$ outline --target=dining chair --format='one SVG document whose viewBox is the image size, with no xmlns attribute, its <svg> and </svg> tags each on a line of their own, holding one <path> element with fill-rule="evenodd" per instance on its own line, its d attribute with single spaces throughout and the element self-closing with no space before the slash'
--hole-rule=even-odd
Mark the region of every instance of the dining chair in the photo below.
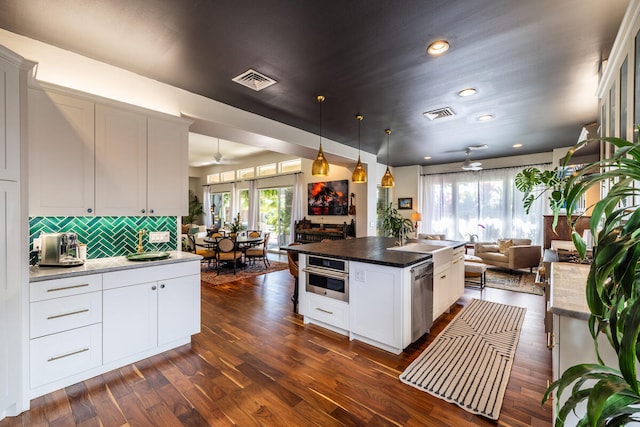
<svg viewBox="0 0 640 427">
<path fill-rule="evenodd" d="M 217 241 L 216 250 L 217 273 L 219 275 L 223 265 L 224 264 L 233 266 L 234 275 L 236 274 L 238 261 L 242 259 L 242 252 L 238 249 L 234 240 L 229 237 L 222 237 Z"/>
<path fill-rule="evenodd" d="M 254 265 L 256 259 L 262 259 L 267 269 L 270 265 L 269 261 L 267 258 L 267 246 L 270 233 L 268 232 L 264 234 L 263 239 L 261 243 L 255 246 L 249 247 L 245 250 L 245 260 L 250 260 Z"/>
<path fill-rule="evenodd" d="M 299 284 L 298 277 L 299 273 L 298 260 L 298 252 L 291 251 L 287 251 L 287 256 L 289 269 L 290 273 L 294 278 L 294 292 L 291 300 L 293 303 L 293 312 L 296 313 L 298 312 L 298 299 L 299 295 L 298 282 Z M 288 246 L 300 245 L 300 243 L 296 242 L 291 242 Z"/>
<path fill-rule="evenodd" d="M 208 266 L 211 267 L 212 261 L 215 261 L 216 255 L 214 248 L 211 247 L 211 245 L 205 244 L 201 239 L 206 236 L 206 233 L 198 233 L 196 234 L 189 234 L 188 236 L 190 241 L 191 251 L 195 254 L 199 255 L 203 257 L 202 262 L 207 262 Z"/>
<path fill-rule="evenodd" d="M 260 237 L 261 234 L 260 231 L 253 230 L 248 233 L 248 237 Z"/>
</svg>

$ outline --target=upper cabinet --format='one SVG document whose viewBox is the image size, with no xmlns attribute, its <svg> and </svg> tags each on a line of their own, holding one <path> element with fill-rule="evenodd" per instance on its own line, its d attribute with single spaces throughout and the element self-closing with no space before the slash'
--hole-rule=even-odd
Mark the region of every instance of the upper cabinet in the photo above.
<svg viewBox="0 0 640 427">
<path fill-rule="evenodd" d="M 183 119 L 115 102 L 87 97 L 73 93 L 60 93 L 55 90 L 32 88 L 29 92 L 29 216 L 36 216 L 133 216 L 148 215 L 181 216 L 187 213 L 188 179 L 188 129 L 190 122 Z"/>
<path fill-rule="evenodd" d="M 19 173 L 20 145 L 15 142 L 20 140 L 20 108 L 21 104 L 19 88 L 20 88 L 20 68 L 16 66 L 14 62 L 1 56 L 0 57 L 0 101 L 0 144 L 0 180 L 19 181 Z"/>
<path fill-rule="evenodd" d="M 94 103 L 61 94 L 45 92 L 35 89 L 29 89 L 28 115 L 29 119 L 28 145 L 29 173 L 29 215 L 34 216 L 42 215 L 59 216 L 75 216 L 90 215 L 94 209 Z"/>
</svg>

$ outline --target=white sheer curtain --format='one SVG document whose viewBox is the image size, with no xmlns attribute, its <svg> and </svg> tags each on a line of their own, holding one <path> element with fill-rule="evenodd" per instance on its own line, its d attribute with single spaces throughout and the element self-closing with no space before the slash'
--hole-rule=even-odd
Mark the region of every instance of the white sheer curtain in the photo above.
<svg viewBox="0 0 640 427">
<path fill-rule="evenodd" d="M 230 208 L 231 206 L 230 218 L 228 219 L 230 222 L 234 221 L 239 212 L 239 198 L 237 193 L 236 184 L 234 181 L 231 185 L 230 198 Z"/>
<path fill-rule="evenodd" d="M 248 194 L 248 203 L 249 207 L 248 214 L 248 226 L 249 230 L 258 230 L 257 222 L 259 203 L 258 193 L 257 188 L 257 184 L 255 180 L 249 181 Z"/>
<path fill-rule="evenodd" d="M 301 173 L 297 173 L 295 176 L 295 180 L 293 190 L 291 212 L 290 237 L 290 242 L 295 242 L 295 221 L 302 219 L 305 215 L 304 212 L 304 208 L 306 204 L 303 182 Z"/>
<path fill-rule="evenodd" d="M 478 241 L 494 241 L 499 238 L 507 237 L 530 238 L 534 244 L 541 244 L 543 239 L 543 217 L 547 200 L 544 196 L 536 201 L 527 216 L 522 205 L 522 193 L 515 188 L 514 181 L 515 175 L 524 168 L 520 167 L 445 174 L 427 175 L 423 177 L 422 227 L 425 233 L 444 233 L 447 239 L 469 241 L 473 235 Z M 550 169 L 550 164 L 534 165 L 540 169 Z"/>
<path fill-rule="evenodd" d="M 203 189 L 203 199 L 204 223 L 207 228 L 212 228 L 211 200 L 210 187 L 206 185 Z"/>
</svg>

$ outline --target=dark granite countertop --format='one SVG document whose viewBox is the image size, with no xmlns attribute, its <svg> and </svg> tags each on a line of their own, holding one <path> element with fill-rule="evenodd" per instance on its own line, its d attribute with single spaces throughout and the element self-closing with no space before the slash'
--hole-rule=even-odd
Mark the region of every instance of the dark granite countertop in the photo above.
<svg viewBox="0 0 640 427">
<path fill-rule="evenodd" d="M 394 246 L 397 239 L 389 237 L 380 237 L 371 236 L 352 239 L 330 241 L 283 247 L 283 249 L 311 255 L 327 256 L 335 258 L 402 268 L 430 259 L 432 254 L 399 251 L 386 249 Z M 453 248 L 464 245 L 464 242 L 432 240 L 422 240 L 410 239 L 406 242 L 423 242 Z"/>
</svg>

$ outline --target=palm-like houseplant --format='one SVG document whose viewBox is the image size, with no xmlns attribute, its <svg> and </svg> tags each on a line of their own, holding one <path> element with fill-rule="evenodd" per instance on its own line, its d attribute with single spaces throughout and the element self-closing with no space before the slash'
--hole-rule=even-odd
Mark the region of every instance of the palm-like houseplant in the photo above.
<svg viewBox="0 0 640 427">
<path fill-rule="evenodd" d="M 402 245 L 406 236 L 413 231 L 413 224 L 410 218 L 406 218 L 401 215 L 397 209 L 393 207 L 391 202 L 388 207 L 383 210 L 382 217 L 382 228 L 388 236 L 394 237 L 399 239 L 398 244 Z"/>
<path fill-rule="evenodd" d="M 581 256 L 586 254 L 586 244 L 575 230 L 575 224 L 579 217 L 571 217 L 589 187 L 603 184 L 609 187 L 609 191 L 593 208 L 590 225 L 591 232 L 595 239 L 592 262 L 586 285 L 586 296 L 590 313 L 589 326 L 598 358 L 598 363 L 576 365 L 566 370 L 558 380 L 551 384 L 543 398 L 543 404 L 555 389 L 559 396 L 567 392 L 571 395 L 557 412 L 556 426 L 563 426 L 566 416 L 581 402 L 587 402 L 587 409 L 579 425 L 604 426 L 617 426 L 640 420 L 640 386 L 636 370 L 636 362 L 640 361 L 640 344 L 638 340 L 640 328 L 640 212 L 638 208 L 640 192 L 638 185 L 640 178 L 640 145 L 617 138 L 601 138 L 616 147 L 613 157 L 586 165 L 565 180 L 562 197 L 566 202 L 567 220 L 572 229 L 572 239 Z M 606 366 L 601 359 L 596 340 L 601 334 L 605 335 L 618 357 L 618 366 Z M 569 158 L 585 141 L 572 148 L 566 158 L 565 165 Z"/>
</svg>

